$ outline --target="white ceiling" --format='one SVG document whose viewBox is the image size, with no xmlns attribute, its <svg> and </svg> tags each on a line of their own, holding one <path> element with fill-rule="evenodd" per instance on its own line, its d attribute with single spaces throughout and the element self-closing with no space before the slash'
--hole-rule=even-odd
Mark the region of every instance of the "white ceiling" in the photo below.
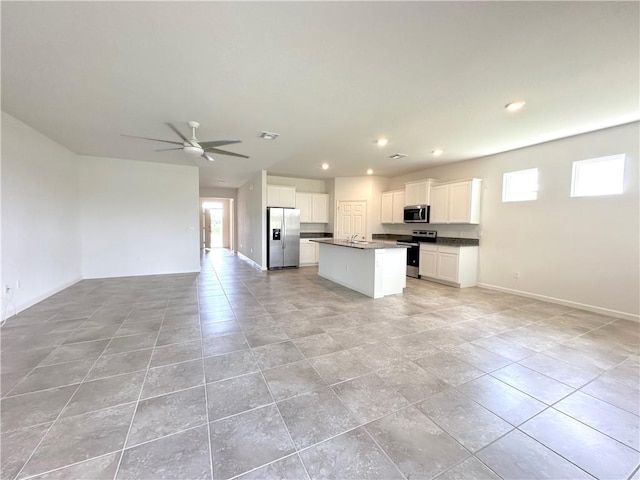
<svg viewBox="0 0 640 480">
<path fill-rule="evenodd" d="M 200 140 L 241 139 L 242 143 L 223 148 L 251 156 L 248 160 L 219 155 L 213 164 L 198 158 L 201 186 L 237 187 L 259 169 L 277 175 L 316 178 L 363 175 L 369 167 L 379 176 L 397 176 L 444 162 L 468 159 L 640 119 L 639 2 L 67 2 L 2 2 L 2 105 L 3 109 L 78 154 L 188 164 L 195 162 L 181 152 L 153 152 L 166 145 L 121 137 L 126 134 L 175 140 L 175 135 L 164 123 L 174 122 L 187 133 L 186 120 L 198 120 Z M 516 114 L 504 111 L 504 104 L 519 99 L 527 101 L 524 109 Z M 261 129 L 281 133 L 280 139 L 270 142 L 257 138 Z M 386 148 L 375 146 L 374 139 L 383 136 L 390 140 Z M 446 151 L 437 161 L 430 152 L 438 146 Z M 387 157 L 399 151 L 409 157 L 395 161 Z M 319 168 L 324 161 L 332 166 L 325 172 Z"/>
</svg>

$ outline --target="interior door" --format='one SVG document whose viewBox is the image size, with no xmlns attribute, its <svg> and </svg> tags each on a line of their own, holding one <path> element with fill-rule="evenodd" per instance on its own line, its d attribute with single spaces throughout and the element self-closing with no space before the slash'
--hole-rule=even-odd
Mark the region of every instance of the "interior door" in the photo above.
<svg viewBox="0 0 640 480">
<path fill-rule="evenodd" d="M 211 244 L 211 210 L 206 208 L 203 212 L 203 217 L 204 223 L 203 227 L 204 235 L 204 249 L 211 249 L 212 245 Z"/>
<path fill-rule="evenodd" d="M 338 201 L 337 226 L 338 226 L 337 239 L 343 239 L 348 238 L 356 234 L 360 240 L 366 238 L 366 224 L 367 206 L 366 201 Z"/>
</svg>

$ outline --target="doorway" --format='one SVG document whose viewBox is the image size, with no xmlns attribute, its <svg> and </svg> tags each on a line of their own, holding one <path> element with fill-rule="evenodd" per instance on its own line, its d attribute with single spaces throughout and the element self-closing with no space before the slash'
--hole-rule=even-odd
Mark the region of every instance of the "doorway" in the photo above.
<svg viewBox="0 0 640 480">
<path fill-rule="evenodd" d="M 201 248 L 208 250 L 218 248 L 233 248 L 233 200 L 224 198 L 209 198 L 205 199 L 201 199 Z"/>
<path fill-rule="evenodd" d="M 367 201 L 339 201 L 337 207 L 336 238 L 342 239 L 356 235 L 361 239 L 365 239 L 366 235 Z"/>
</svg>

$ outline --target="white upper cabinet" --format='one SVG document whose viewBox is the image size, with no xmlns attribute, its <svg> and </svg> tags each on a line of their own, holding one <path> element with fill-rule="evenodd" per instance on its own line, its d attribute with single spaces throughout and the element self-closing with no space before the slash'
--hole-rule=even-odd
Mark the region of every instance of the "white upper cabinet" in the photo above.
<svg viewBox="0 0 640 480">
<path fill-rule="evenodd" d="M 300 223 L 311 223 L 312 213 L 312 199 L 310 193 L 304 193 L 296 192 L 296 208 L 300 210 Z"/>
<path fill-rule="evenodd" d="M 402 190 L 395 191 L 383 192 L 381 199 L 381 214 L 380 223 L 392 224 L 403 223 L 404 219 L 405 190 Z"/>
<path fill-rule="evenodd" d="M 295 205 L 300 211 L 300 223 L 328 223 L 328 194 L 316 193 L 306 193 L 300 192 L 295 194 Z"/>
<path fill-rule="evenodd" d="M 281 207 L 296 208 L 296 188 L 291 186 L 269 185 L 267 187 L 267 206 L 274 207 Z"/>
<path fill-rule="evenodd" d="M 449 185 L 440 185 L 438 186 L 432 186 L 431 191 L 430 216 L 430 223 L 448 223 L 449 193 Z"/>
<path fill-rule="evenodd" d="M 431 200 L 430 223 L 435 224 L 480 224 L 480 215 L 481 179 L 471 179 L 431 186 Z"/>
<path fill-rule="evenodd" d="M 430 204 L 430 180 L 421 180 L 421 181 L 406 183 L 405 186 L 405 206 Z"/>
<path fill-rule="evenodd" d="M 313 193 L 312 196 L 312 223 L 329 223 L 329 194 L 317 194 Z"/>
<path fill-rule="evenodd" d="M 381 196 L 381 208 L 380 223 L 393 223 L 392 219 L 393 217 L 393 192 L 383 192 Z"/>
</svg>

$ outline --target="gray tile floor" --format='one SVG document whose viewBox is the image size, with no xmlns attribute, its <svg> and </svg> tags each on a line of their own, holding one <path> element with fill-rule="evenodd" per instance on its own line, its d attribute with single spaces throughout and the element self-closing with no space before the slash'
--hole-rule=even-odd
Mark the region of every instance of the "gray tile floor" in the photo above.
<svg viewBox="0 0 640 480">
<path fill-rule="evenodd" d="M 396 479 L 595 478 L 639 479 L 640 324 L 477 288 L 459 290 L 410 278 L 404 295 L 372 300 L 319 278 L 314 268 L 264 273 L 221 249 L 204 257 L 201 275 L 177 275 L 82 281 L 9 320 L 1 331 L 1 478 L 175 479 L 276 478 Z"/>
</svg>

